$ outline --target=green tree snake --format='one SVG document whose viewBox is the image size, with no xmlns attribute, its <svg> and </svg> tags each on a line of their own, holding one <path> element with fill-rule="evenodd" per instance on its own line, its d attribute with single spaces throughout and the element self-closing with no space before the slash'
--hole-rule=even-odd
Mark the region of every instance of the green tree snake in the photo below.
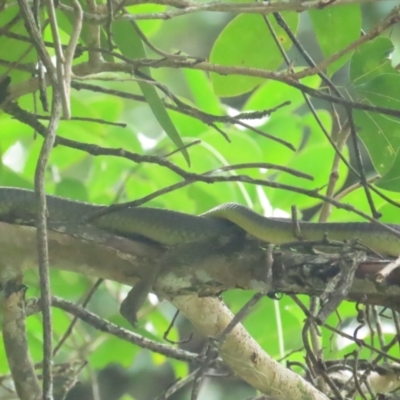
<svg viewBox="0 0 400 400">
<path fill-rule="evenodd" d="M 90 223 L 101 229 L 129 238 L 140 236 L 165 245 L 171 245 L 205 239 L 209 237 L 228 235 L 240 228 L 263 241 L 278 244 L 295 241 L 293 222 L 289 219 L 276 219 L 264 217 L 244 206 L 233 203 L 226 203 L 198 216 L 162 209 L 143 207 L 120 209 L 93 219 Z M 325 234 L 332 240 L 340 240 L 359 239 L 362 243 L 375 251 L 385 255 L 398 256 L 400 252 L 400 239 L 380 226 L 375 224 L 366 222 L 323 223 L 299 222 L 300 231 L 303 238 L 309 240 L 321 240 Z M 36 200 L 35 193 L 29 190 L 5 187 L 0 187 L 0 220 L 22 224 L 33 225 L 36 217 Z M 89 215 L 104 207 L 48 195 L 47 197 L 48 217 L 50 221 L 74 223 L 80 223 Z M 389 225 L 400 232 L 400 225 Z"/>
</svg>

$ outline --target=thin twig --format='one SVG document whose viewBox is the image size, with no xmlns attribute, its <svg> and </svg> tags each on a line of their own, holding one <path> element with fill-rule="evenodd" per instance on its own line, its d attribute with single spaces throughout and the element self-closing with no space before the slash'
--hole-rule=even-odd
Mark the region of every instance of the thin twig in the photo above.
<svg viewBox="0 0 400 400">
<path fill-rule="evenodd" d="M 74 20 L 72 28 L 72 31 L 68 45 L 64 55 L 63 72 L 64 72 L 62 84 L 64 89 L 65 100 L 64 109 L 63 108 L 64 113 L 63 115 L 65 119 L 71 119 L 70 102 L 70 89 L 72 69 L 72 65 L 75 53 L 76 47 L 79 41 L 80 35 L 82 29 L 83 17 L 83 11 L 81 6 L 78 0 L 73 0 L 72 3 L 75 12 L 74 16 Z M 62 51 L 62 48 L 60 44 L 60 51 Z"/>
<path fill-rule="evenodd" d="M 38 252 L 39 275 L 40 279 L 43 319 L 43 400 L 53 400 L 52 373 L 52 325 L 51 302 L 51 295 L 49 271 L 49 261 L 47 235 L 47 210 L 45 188 L 44 180 L 46 167 L 51 150 L 54 144 L 61 111 L 61 100 L 60 95 L 56 89 L 53 89 L 53 96 L 51 117 L 40 153 L 35 173 L 35 189 L 37 201 L 37 230 Z"/>
<path fill-rule="evenodd" d="M 74 327 L 78 321 L 78 317 L 74 316 L 70 324 L 65 332 L 59 341 L 53 352 L 53 356 L 55 356 L 61 348 L 62 346 L 71 334 L 73 330 Z M 90 289 L 82 303 L 82 308 L 86 308 L 90 300 L 99 287 L 103 281 L 103 279 L 98 279 L 95 283 Z"/>
<path fill-rule="evenodd" d="M 57 19 L 54 5 L 53 0 L 45 0 L 47 7 L 47 12 L 49 16 L 50 23 L 56 56 L 56 61 L 57 89 L 53 83 L 53 90 L 58 90 L 60 95 L 63 113 L 63 117 L 66 119 L 69 119 L 71 115 L 70 106 L 70 102 L 66 84 L 65 79 L 65 59 L 63 50 L 61 44 L 60 36 L 59 35 Z M 74 13 L 76 11 L 74 5 Z M 73 37 L 74 33 L 70 36 Z M 42 42 L 44 47 L 43 40 Z"/>
</svg>

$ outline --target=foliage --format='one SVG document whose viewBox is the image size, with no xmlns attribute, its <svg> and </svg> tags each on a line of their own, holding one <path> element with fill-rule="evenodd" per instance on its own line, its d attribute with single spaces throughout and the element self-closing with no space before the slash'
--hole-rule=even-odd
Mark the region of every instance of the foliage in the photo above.
<svg viewBox="0 0 400 400">
<path fill-rule="evenodd" d="M 309 219 L 317 220 L 322 200 L 312 194 L 325 194 L 333 172 L 337 175 L 335 198 L 371 215 L 371 204 L 366 200 L 365 190 L 343 161 L 334 172 L 333 167 L 336 152 L 323 130 L 336 142 L 341 128 L 351 111 L 354 121 L 353 128 L 359 139 L 367 178 L 380 174 L 373 187 L 394 201 L 400 201 L 399 158 L 398 151 L 400 146 L 399 101 L 400 75 L 395 60 L 398 56 L 399 37 L 375 26 L 388 28 L 399 15 L 399 8 L 385 14 L 383 5 L 335 4 L 298 13 L 294 8 L 280 14 L 293 34 L 318 63 L 323 63 L 325 78 L 306 60 L 273 14 L 239 12 L 235 15 L 215 12 L 187 14 L 171 21 L 154 18 L 161 13 L 185 11 L 185 7 L 171 9 L 159 4 L 138 4 L 127 1 L 126 18 L 103 24 L 100 29 L 84 20 L 84 28 L 74 63 L 71 96 L 72 120 L 60 120 L 57 136 L 78 142 L 137 154 L 139 162 L 135 163 L 121 154 L 94 156 L 86 152 L 58 144 L 52 151 L 46 173 L 46 192 L 88 202 L 104 204 L 151 198 L 145 205 L 198 214 L 224 202 L 238 202 L 267 215 L 289 215 L 292 204 Z M 78 323 L 56 357 L 56 363 L 86 358 L 94 371 L 112 364 L 122 365 L 133 378 L 138 370 L 170 368 L 173 378 L 185 377 L 188 372 L 187 363 L 148 353 L 132 345 Z M 20 107 L 41 116 L 50 114 L 43 111 L 31 77 L 36 68 L 37 56 L 16 3 L 7 1 L 0 14 L 0 76 L 12 77 L 9 93 L 17 98 Z M 277 359 L 302 347 L 303 314 L 287 296 L 277 302 L 265 297 L 244 321 L 245 327 L 267 353 Z M 35 170 L 43 140 L 32 128 L 4 112 L 0 116 L 0 148 L 1 154 L 0 185 L 33 188 Z M 113 282 L 105 282 L 96 292 L 89 303 L 89 309 L 109 320 L 131 329 L 118 313 L 119 303 L 128 289 Z M 145 304 L 136 332 L 159 342 L 175 311 L 169 303 Z M 53 293 L 78 303 L 94 283 L 92 279 L 61 271 L 51 271 Z M 155 162 L 148 163 L 147 156 L 165 157 L 184 171 L 212 176 L 238 177 L 238 181 L 218 182 L 211 185 L 185 178 Z M 321 345 L 329 359 L 341 358 L 358 347 L 354 342 L 343 344 L 324 331 Z M 28 335 L 33 362 L 41 362 L 42 352 L 40 316 L 28 318 Z M 400 222 L 398 209 L 374 191 L 372 199 L 384 222 Z M 287 167 L 312 176 L 312 181 L 277 169 L 258 166 L 221 172 L 220 168 L 247 163 L 267 163 Z M 57 17 L 61 40 L 66 44 L 73 28 L 74 14 L 60 7 Z M 253 294 L 237 290 L 224 294 L 224 299 L 234 313 Z M 72 319 L 61 310 L 54 310 L 54 337 L 59 341 Z M 345 302 L 338 309 L 342 324 L 349 332 L 354 326 L 354 304 Z M 335 208 L 328 221 L 363 221 L 362 215 Z M 29 296 L 39 296 L 37 273 L 29 273 L 25 278 Z M 47 8 L 40 10 L 44 40 L 53 42 L 54 37 L 47 19 Z M 341 155 L 359 171 L 353 143 L 340 149 Z M 178 340 L 187 334 L 182 320 L 170 333 L 170 340 Z M 95 58 L 97 44 L 103 48 L 104 61 L 90 71 L 90 61 Z M 361 29 L 366 29 L 365 17 L 380 12 L 365 36 L 360 36 Z M 4 351 L 0 348 L 0 374 L 9 373 Z M 214 399 L 226 397 L 230 388 L 215 388 Z M 183 182 L 182 188 L 162 194 L 161 189 Z M 295 352 L 289 358 L 303 363 L 303 353 Z M 328 321 L 333 327 L 341 321 L 333 314 Z M 266 21 L 266 17 L 282 48 L 278 47 Z M 161 53 L 144 41 L 143 37 L 167 53 Z M 289 66 L 283 62 L 282 49 L 289 55 Z M 369 357 L 369 350 L 363 348 L 358 357 Z M 97 28 L 100 40 L 93 42 L 93 33 Z M 306 98 L 311 99 L 315 112 L 307 105 Z M 129 16 L 144 18 L 136 21 L 128 20 Z M 55 55 L 53 47 L 48 45 L 48 53 Z M 45 92 L 51 98 L 52 90 L 49 86 Z M 84 64 L 89 66 L 87 70 L 78 69 Z M 241 183 L 240 176 L 250 177 Z M 192 6 L 201 10 L 202 3 Z M 307 47 L 310 38 L 316 42 Z M 309 190 L 301 195 L 298 189 Z M 109 40 L 115 47 L 109 50 Z"/>
</svg>

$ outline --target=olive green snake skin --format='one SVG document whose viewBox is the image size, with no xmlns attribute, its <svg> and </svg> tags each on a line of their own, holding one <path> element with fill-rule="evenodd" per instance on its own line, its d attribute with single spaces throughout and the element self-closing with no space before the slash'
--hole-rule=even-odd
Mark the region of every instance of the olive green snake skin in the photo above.
<svg viewBox="0 0 400 400">
<path fill-rule="evenodd" d="M 166 245 L 172 245 L 231 234 L 240 228 L 263 241 L 278 244 L 296 241 L 292 220 L 266 218 L 241 205 L 233 203 L 225 203 L 199 216 L 195 216 L 178 212 L 154 208 L 141 207 L 120 209 L 93 219 L 90 223 L 99 228 L 127 238 L 133 238 L 142 237 Z M 384 255 L 398 256 L 400 252 L 400 239 L 378 225 L 371 223 L 319 223 L 299 222 L 302 238 L 309 240 L 321 240 L 325 234 L 332 240 L 341 240 L 358 239 L 373 250 Z M 0 220 L 8 222 L 30 225 L 34 224 L 36 212 L 36 198 L 33 191 L 6 187 L 0 187 Z M 69 200 L 59 197 L 48 195 L 47 199 L 48 215 L 49 221 L 75 223 L 81 223 L 89 216 L 104 207 L 87 203 Z M 400 225 L 389 225 L 400 232 Z"/>
</svg>

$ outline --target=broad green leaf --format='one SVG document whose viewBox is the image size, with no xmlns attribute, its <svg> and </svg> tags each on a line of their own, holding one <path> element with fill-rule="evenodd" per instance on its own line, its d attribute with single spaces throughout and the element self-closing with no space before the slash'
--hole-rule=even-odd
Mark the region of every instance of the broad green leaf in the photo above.
<svg viewBox="0 0 400 400">
<path fill-rule="evenodd" d="M 361 211 L 371 216 L 371 210 L 370 205 L 366 196 L 364 189 L 360 187 L 340 199 L 341 202 L 347 204 L 352 204 L 356 209 Z M 343 209 L 333 208 L 331 215 L 331 221 L 343 222 L 358 221 L 365 222 L 365 218 L 362 217 L 352 212 Z M 379 210 L 383 205 L 387 204 L 385 200 L 373 192 L 371 192 L 372 199 L 376 208 Z M 393 193 L 388 192 L 384 193 L 389 196 L 393 197 Z"/>
<path fill-rule="evenodd" d="M 230 164 L 248 163 L 257 161 L 262 162 L 262 152 L 258 143 L 252 138 L 241 132 L 228 132 L 228 136 L 230 140 L 230 143 L 219 133 L 215 131 L 209 131 L 198 137 L 203 141 L 209 145 L 213 150 L 217 152 Z M 240 175 L 244 170 L 238 170 Z"/>
<path fill-rule="evenodd" d="M 107 335 L 106 338 L 99 347 L 95 348 L 88 356 L 88 360 L 95 369 L 101 369 L 110 364 L 117 364 L 126 368 L 133 364 L 136 354 L 140 351 L 139 347 L 115 337 Z"/>
<path fill-rule="evenodd" d="M 329 57 L 341 50 L 354 41 L 359 38 L 362 25 L 362 21 L 361 8 L 359 4 L 351 4 L 340 7 L 329 7 L 309 10 L 309 14 L 315 33 L 325 59 Z M 328 74 L 332 75 L 346 63 L 351 58 L 351 51 L 328 66 Z"/>
<path fill-rule="evenodd" d="M 389 56 L 393 52 L 394 46 L 390 39 L 382 37 L 379 37 L 374 40 L 366 43 L 359 47 L 353 54 L 350 65 L 350 79 L 357 88 L 383 73 L 392 73 L 396 71 L 392 66 Z"/>
<path fill-rule="evenodd" d="M 283 139 L 293 145 L 298 150 L 303 139 L 303 126 L 301 118 L 297 115 L 294 115 L 290 114 L 274 114 L 264 125 L 257 127 L 262 131 L 279 138 Z M 296 154 L 296 152 L 278 142 L 269 139 L 247 130 L 245 133 L 252 136 L 253 139 L 256 140 L 263 152 L 263 161 L 280 165 L 286 165 Z"/>
<path fill-rule="evenodd" d="M 253 92 L 245 104 L 244 110 L 249 111 L 259 111 L 276 107 L 285 102 L 289 101 L 291 103 L 272 113 L 271 117 L 277 114 L 288 114 L 293 112 L 305 103 L 304 96 L 298 89 L 281 82 L 272 80 L 268 80 Z M 316 89 L 320 86 L 321 78 L 316 75 L 301 79 L 301 83 L 311 88 Z M 296 72 L 301 70 L 299 67 Z"/>
<path fill-rule="evenodd" d="M 378 38 L 361 46 L 353 55 L 350 67 L 350 78 L 361 101 L 365 102 L 371 105 L 400 110 L 399 90 L 400 86 L 400 74 L 392 66 L 389 58 L 393 48 L 392 42 L 386 38 Z M 382 176 L 390 169 L 400 148 L 400 119 L 379 113 L 368 112 L 359 110 L 354 112 L 354 118 L 358 134 L 364 143 L 369 153 L 375 168 Z"/>
<path fill-rule="evenodd" d="M 394 161 L 392 165 L 385 175 L 374 183 L 379 187 L 391 191 L 400 192 L 400 173 L 399 175 L 400 167 L 400 152 L 398 151 L 395 157 Z"/>
<path fill-rule="evenodd" d="M 5 375 L 10 373 L 10 369 L 4 347 L 3 340 L 1 340 L 0 345 L 0 374 Z"/>
<path fill-rule="evenodd" d="M 87 188 L 84 183 L 75 179 L 65 178 L 58 182 L 55 186 L 55 194 L 58 196 L 75 200 L 83 201 L 87 202 L 89 198 Z"/>
<path fill-rule="evenodd" d="M 135 28 L 130 21 L 115 21 L 112 26 L 113 38 L 118 46 L 122 54 L 133 59 L 142 58 L 146 58 L 145 50 L 142 42 Z M 175 144 L 179 148 L 183 147 L 183 142 L 178 132 L 172 122 L 154 86 L 139 80 L 139 85 L 148 104 L 152 110 L 156 118 L 166 133 Z M 182 149 L 181 151 L 187 163 L 190 165 L 189 155 L 186 149 Z M 150 69 L 146 67 L 140 68 L 147 76 L 151 77 Z"/>
<path fill-rule="evenodd" d="M 131 6 L 126 7 L 126 10 L 131 14 L 156 13 L 160 13 L 166 11 L 166 5 L 157 4 L 141 3 L 143 4 L 138 4 Z M 152 19 L 154 20 L 149 19 L 149 20 L 137 20 L 138 25 L 143 33 L 148 37 L 154 34 L 162 27 L 163 21 L 160 19 Z"/>
<path fill-rule="evenodd" d="M 137 167 L 129 160 L 118 157 L 113 158 L 109 157 L 97 157 L 93 160 L 89 178 L 90 190 L 90 201 L 103 204 L 115 203 L 118 190 L 125 181 L 130 171 Z M 140 180 L 140 174 L 136 174 L 138 181 Z"/>
<path fill-rule="evenodd" d="M 32 181 L 25 179 L 18 174 L 3 165 L 0 165 L 0 186 L 10 186 L 23 188 L 32 189 L 33 187 Z"/>
<path fill-rule="evenodd" d="M 307 147 L 287 164 L 287 166 L 309 174 L 315 177 L 313 181 L 301 179 L 291 175 L 280 173 L 276 180 L 278 183 L 300 187 L 304 189 L 314 190 L 318 188 L 323 188 L 327 186 L 334 155 L 334 151 L 328 142 L 320 145 L 312 146 Z M 266 189 L 267 195 L 273 207 L 289 211 L 291 206 L 295 205 L 300 209 L 309 208 L 321 202 L 318 199 L 284 190 L 274 189 Z M 339 170 L 339 177 L 337 183 L 338 188 L 345 181 L 347 174 L 347 168 L 341 163 Z M 324 188 L 320 192 L 324 194 Z"/>
<path fill-rule="evenodd" d="M 381 222 L 389 223 L 393 223 L 400 224 L 400 211 L 399 207 L 396 206 L 388 203 L 384 203 L 386 204 L 377 210 L 383 215 L 380 219 Z M 397 196 L 397 199 L 395 199 L 391 196 L 391 200 L 396 200 L 399 204 L 400 202 L 400 196 Z"/>
<path fill-rule="evenodd" d="M 400 110 L 400 99 L 398 95 L 400 87 L 400 74 L 396 72 L 392 73 L 383 73 L 360 85 L 356 85 L 356 88 L 359 94 L 369 101 L 369 103 L 382 107 L 389 108 L 396 110 Z M 395 118 L 390 116 L 387 118 L 393 119 Z"/>
<path fill-rule="evenodd" d="M 11 63 L 11 65 L 0 65 L 0 76 L 10 76 L 12 80 L 10 84 L 13 84 L 27 80 L 31 77 L 31 73 L 23 71 L 13 68 L 12 64 L 15 63 L 29 66 L 34 68 L 37 58 L 36 52 L 33 45 L 31 43 L 11 38 L 6 35 L 0 35 L 0 59 Z M 29 36 L 25 28 L 23 19 L 21 16 L 16 20 L 16 24 L 11 22 L 18 16 L 19 10 L 19 6 L 11 6 L 2 9 L 0 13 L 0 27 L 6 27 L 10 24 L 9 32 L 27 37 Z"/>
<path fill-rule="evenodd" d="M 210 113 L 219 114 L 221 111 L 221 106 L 219 100 L 215 94 L 213 90 L 211 82 L 206 74 L 202 71 L 190 69 L 183 70 L 189 87 L 193 96 L 195 103 L 200 109 L 202 111 Z"/>
<path fill-rule="evenodd" d="M 309 146 L 325 144 L 329 143 L 319 124 L 314 116 L 311 112 L 308 112 L 303 115 L 301 120 L 305 128 L 305 131 L 308 135 L 308 139 L 306 145 L 304 149 L 306 151 Z M 331 134 L 333 122 L 331 113 L 326 110 L 317 110 L 316 113 L 320 121 L 324 127 L 328 134 Z"/>
<path fill-rule="evenodd" d="M 229 66 L 256 68 L 264 70 L 276 70 L 283 62 L 281 54 L 261 15 L 242 14 L 233 19 L 224 29 L 215 42 L 210 55 L 210 63 Z M 265 80 L 257 77 L 241 75 L 233 75 L 223 76 L 212 72 L 211 77 L 216 95 L 228 97 L 235 96 L 248 92 Z M 276 33 L 281 44 L 286 51 L 293 45 L 285 32 L 280 28 L 272 16 L 267 16 Z M 282 14 L 291 31 L 296 34 L 299 16 L 295 12 L 282 13 Z"/>
<path fill-rule="evenodd" d="M 255 90 L 246 103 L 244 107 L 244 111 L 259 111 L 272 108 L 287 101 L 291 101 L 289 105 L 285 106 L 274 112 L 269 117 L 265 117 L 264 122 L 259 120 L 253 121 L 260 130 L 288 142 L 298 149 L 303 140 L 305 126 L 307 132 L 312 129 L 309 125 L 314 121 L 309 121 L 305 116 L 301 117 L 295 112 L 298 108 L 304 105 L 304 98 L 300 91 L 292 87 L 277 81 L 270 80 Z M 257 141 L 264 154 L 263 161 L 282 165 L 286 165 L 295 155 L 294 151 L 277 142 L 273 141 L 249 131 L 244 134 L 250 135 Z M 318 76 L 311 76 L 301 80 L 302 83 L 315 89 L 319 87 L 321 80 Z M 313 133 L 310 137 L 315 138 L 317 133 Z"/>
<path fill-rule="evenodd" d="M 361 111 L 356 111 L 354 114 L 354 119 L 357 129 L 358 134 L 366 147 L 375 168 L 381 175 L 385 175 L 387 171 L 391 168 L 397 153 L 400 147 L 400 122 L 391 117 L 386 117 L 379 114 Z"/>
<path fill-rule="evenodd" d="M 50 269 L 51 285 L 52 290 L 60 296 L 66 299 L 73 301 L 79 301 L 81 297 L 88 289 L 92 283 L 91 278 L 75 273 L 69 271 L 59 270 Z M 39 281 L 37 283 L 36 289 L 39 290 Z"/>
<path fill-rule="evenodd" d="M 197 136 L 208 130 L 210 127 L 198 119 L 184 114 L 182 113 L 171 110 L 169 114 L 174 124 L 181 134 L 182 139 L 186 143 L 188 143 L 188 137 L 192 138 L 192 141 L 197 139 Z M 170 150 L 163 152 L 165 153 L 174 150 L 170 144 L 171 143 L 165 143 L 166 147 Z M 187 105 L 191 102 L 186 101 Z M 191 161 L 192 165 L 194 163 Z"/>
</svg>

